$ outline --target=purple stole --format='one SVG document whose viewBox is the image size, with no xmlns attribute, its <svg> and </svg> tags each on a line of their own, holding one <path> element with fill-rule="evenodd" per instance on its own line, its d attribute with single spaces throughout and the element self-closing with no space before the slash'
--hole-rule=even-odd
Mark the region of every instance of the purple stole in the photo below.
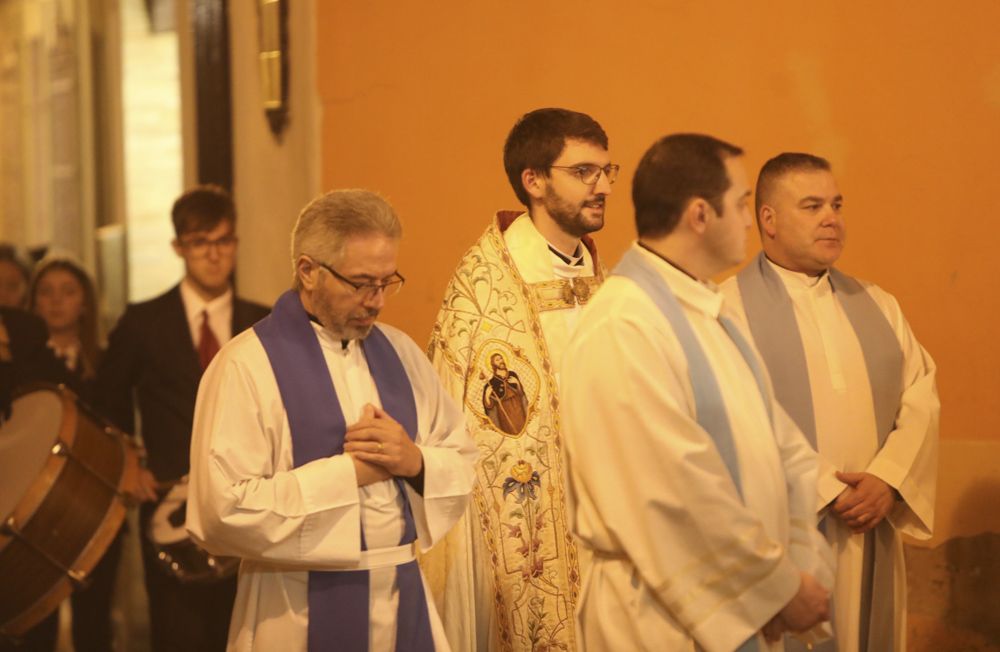
<svg viewBox="0 0 1000 652">
<path fill-rule="evenodd" d="M 288 290 L 279 298 L 270 315 L 253 326 L 272 367 L 289 423 L 293 446 L 293 463 L 296 468 L 314 460 L 343 453 L 344 438 L 347 425 L 318 340 L 297 292 Z M 315 652 L 334 649 L 362 652 L 369 650 L 369 570 L 310 571 L 308 579 L 308 651 Z M 402 362 L 386 336 L 376 326 L 361 343 L 384 410 L 402 425 L 412 440 L 417 436 L 417 413 L 412 388 Z M 399 600 L 395 651 L 400 652 L 432 652 L 434 648 L 425 593 L 416 559 L 396 567 Z M 400 546 L 416 541 L 416 530 L 403 478 L 396 480 L 404 502 L 403 513 L 405 524 Z M 362 529 L 361 550 L 367 549 Z"/>
</svg>

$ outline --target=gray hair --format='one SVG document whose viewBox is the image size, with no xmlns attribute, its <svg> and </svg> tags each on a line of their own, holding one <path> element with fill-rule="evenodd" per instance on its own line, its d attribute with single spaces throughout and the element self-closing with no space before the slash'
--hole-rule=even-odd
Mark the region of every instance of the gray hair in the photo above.
<svg viewBox="0 0 1000 652">
<path fill-rule="evenodd" d="M 300 213 L 292 233 L 292 257 L 293 269 L 300 255 L 307 255 L 329 264 L 335 264 L 341 257 L 347 240 L 354 236 L 374 234 L 380 234 L 396 240 L 401 237 L 402 228 L 397 215 L 388 201 L 375 192 L 361 189 L 333 190 L 313 200 Z M 297 288 L 299 283 L 297 272 L 294 279 Z"/>
</svg>

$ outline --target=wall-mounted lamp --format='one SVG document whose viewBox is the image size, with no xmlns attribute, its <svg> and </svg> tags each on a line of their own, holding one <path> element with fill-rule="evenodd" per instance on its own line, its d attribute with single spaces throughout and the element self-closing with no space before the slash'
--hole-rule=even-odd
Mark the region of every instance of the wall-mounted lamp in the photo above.
<svg viewBox="0 0 1000 652">
<path fill-rule="evenodd" d="M 258 0 L 259 26 L 259 64 L 263 107 L 272 133 L 279 139 L 288 121 L 288 49 L 287 0 Z"/>
</svg>

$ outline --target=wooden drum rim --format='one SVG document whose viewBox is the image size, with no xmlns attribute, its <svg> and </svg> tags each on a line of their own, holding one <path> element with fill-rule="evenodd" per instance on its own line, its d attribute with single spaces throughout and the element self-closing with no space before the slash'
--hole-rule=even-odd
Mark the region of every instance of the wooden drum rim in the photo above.
<svg viewBox="0 0 1000 652">
<path fill-rule="evenodd" d="M 69 459 L 53 452 L 59 441 L 71 447 L 75 440 L 75 430 L 77 419 L 76 395 L 70 390 L 61 385 L 41 384 L 32 383 L 21 388 L 14 394 L 13 399 L 28 394 L 40 391 L 47 391 L 55 394 L 59 397 L 63 411 L 63 415 L 56 438 L 52 441 L 49 454 L 40 473 L 10 513 L 2 516 L 4 524 L 13 518 L 16 524 L 24 524 L 32 518 L 47 496 Z M 6 541 L 0 541 L 0 551 L 6 546 Z"/>
<path fill-rule="evenodd" d="M 18 529 L 29 522 L 44 502 L 69 460 L 67 456 L 53 452 L 59 441 L 71 449 L 75 442 L 80 411 L 76 394 L 64 386 L 44 383 L 31 383 L 15 391 L 14 398 L 38 391 L 49 391 L 59 395 L 64 415 L 42 470 L 10 514 L 3 516 L 5 524 L 12 517 Z M 122 497 L 124 487 L 134 483 L 139 469 L 139 456 L 136 448 L 121 431 L 111 427 L 98 418 L 97 425 L 106 429 L 108 436 L 116 437 L 123 453 L 122 466 L 117 486 L 118 494 L 113 497 L 104 516 L 82 550 L 70 566 L 72 573 L 87 576 L 98 563 L 117 534 L 126 515 L 127 507 Z M 17 636 L 36 624 L 72 592 L 74 579 L 65 574 L 43 596 L 17 616 L 0 625 L 0 633 Z M 0 533 L 0 553 L 16 538 Z"/>
</svg>

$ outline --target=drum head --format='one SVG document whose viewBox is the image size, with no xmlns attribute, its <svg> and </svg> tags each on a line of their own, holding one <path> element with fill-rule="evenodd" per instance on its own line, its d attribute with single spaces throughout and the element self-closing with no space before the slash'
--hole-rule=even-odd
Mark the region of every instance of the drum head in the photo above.
<svg viewBox="0 0 1000 652">
<path fill-rule="evenodd" d="M 148 535 L 154 543 L 163 545 L 177 543 L 189 539 L 185 526 L 187 498 L 188 493 L 187 476 L 173 486 L 156 508 L 149 522 Z"/>
<path fill-rule="evenodd" d="M 0 518 L 5 519 L 13 511 L 31 485 L 38 477 L 48 458 L 58 435 L 63 416 L 62 396 L 55 390 L 39 390 L 21 396 L 13 401 L 11 418 L 0 427 Z"/>
</svg>

